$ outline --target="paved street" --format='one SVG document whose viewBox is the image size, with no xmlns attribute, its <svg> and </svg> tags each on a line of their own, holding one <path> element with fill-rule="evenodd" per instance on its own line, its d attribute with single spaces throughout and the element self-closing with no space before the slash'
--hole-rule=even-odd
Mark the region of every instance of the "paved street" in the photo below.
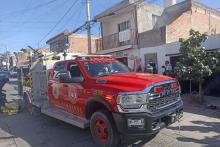
<svg viewBox="0 0 220 147">
<path fill-rule="evenodd" d="M 11 116 L 7 116 L 0 113 L 0 147 L 68 147 L 93 147 L 97 146 L 93 143 L 89 130 L 82 130 L 78 128 L 41 114 L 30 115 L 27 111 L 23 110 L 21 112 L 15 115 Z M 131 139 L 123 146 L 133 146 L 156 147 L 209 147 L 219 147 L 220 137 L 220 111 L 208 109 L 198 105 L 190 105 L 186 103 L 184 107 L 185 112 L 182 121 L 171 126 L 167 129 L 163 129 L 158 135 L 151 140 L 147 139 L 141 140 Z M 10 84 L 6 84 L 4 88 L 7 94 L 7 100 L 18 99 L 16 88 L 16 81 L 11 81 Z M 178 125 L 180 125 L 180 131 L 178 126 Z"/>
</svg>

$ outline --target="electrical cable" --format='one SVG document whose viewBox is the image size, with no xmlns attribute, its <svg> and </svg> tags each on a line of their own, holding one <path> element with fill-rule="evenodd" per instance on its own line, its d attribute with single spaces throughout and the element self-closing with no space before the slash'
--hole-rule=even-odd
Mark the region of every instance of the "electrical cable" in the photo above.
<svg viewBox="0 0 220 147">
<path fill-rule="evenodd" d="M 62 28 L 62 29 L 66 27 L 66 25 L 68 25 L 72 20 L 74 23 L 74 28 L 75 28 L 77 24 L 76 23 L 76 22 L 80 23 L 78 22 L 82 22 L 81 18 L 83 10 L 84 10 L 85 6 L 85 5 L 80 4 L 79 8 L 80 7 L 81 7 L 80 10 L 78 9 L 75 10 L 70 17 L 71 18 L 68 18 L 66 22 L 65 22 L 63 27 Z M 76 20 L 77 18 L 77 22 Z"/>
<path fill-rule="evenodd" d="M 6 12 L 6 15 L 13 15 L 14 14 L 19 15 L 18 13 L 23 13 L 21 14 L 20 15 L 22 15 L 27 12 L 30 11 L 38 9 L 49 5 L 59 0 L 52 0 L 47 2 L 34 6 L 33 7 L 20 10 L 19 10 L 12 12 L 11 12 L 7 14 Z"/>
<path fill-rule="evenodd" d="M 75 0 L 71 6 L 69 8 L 64 14 L 58 21 L 49 31 L 39 42 L 40 43 L 54 30 L 65 17 L 71 10 L 74 6 L 79 0 Z"/>
</svg>

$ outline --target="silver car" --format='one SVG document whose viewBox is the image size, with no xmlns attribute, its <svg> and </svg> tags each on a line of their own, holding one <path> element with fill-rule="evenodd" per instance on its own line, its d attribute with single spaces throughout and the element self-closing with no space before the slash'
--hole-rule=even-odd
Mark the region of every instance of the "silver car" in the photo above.
<svg viewBox="0 0 220 147">
<path fill-rule="evenodd" d="M 0 71 L 0 80 L 1 82 L 5 82 L 5 83 L 9 81 L 10 73 L 11 72 L 5 71 Z"/>
</svg>

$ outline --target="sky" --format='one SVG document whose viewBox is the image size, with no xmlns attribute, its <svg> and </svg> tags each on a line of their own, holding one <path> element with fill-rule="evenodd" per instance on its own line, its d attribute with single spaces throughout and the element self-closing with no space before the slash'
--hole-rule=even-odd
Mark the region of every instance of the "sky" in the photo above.
<svg viewBox="0 0 220 147">
<path fill-rule="evenodd" d="M 0 53 L 4 52 L 6 47 L 11 53 L 19 51 L 22 48 L 26 48 L 27 46 L 31 46 L 34 48 L 42 47 L 46 46 L 46 41 L 50 38 L 61 32 L 66 28 L 70 30 L 73 30 L 85 23 L 86 19 L 86 11 L 85 0 L 1 0 L 0 11 Z M 91 0 L 91 16 L 92 18 L 96 15 L 115 4 L 122 0 Z M 214 8 L 220 8 L 220 0 L 198 0 L 201 2 Z M 100 28 L 98 23 L 92 27 L 92 33 L 95 35 L 100 35 Z M 162 5 L 163 0 L 155 0 L 154 4 Z M 183 0 L 176 0 L 179 2 Z M 58 21 L 63 18 L 60 22 Z M 54 29 L 51 31 L 52 27 Z M 145 1 L 151 1 L 147 0 Z"/>
</svg>

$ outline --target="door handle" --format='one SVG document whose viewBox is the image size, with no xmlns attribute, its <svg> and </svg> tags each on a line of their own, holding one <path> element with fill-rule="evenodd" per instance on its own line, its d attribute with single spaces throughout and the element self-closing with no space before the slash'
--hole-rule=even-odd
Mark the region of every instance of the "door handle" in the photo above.
<svg viewBox="0 0 220 147">
<path fill-rule="evenodd" d="M 68 85 L 67 84 L 63 84 L 63 87 L 68 87 Z"/>
</svg>

